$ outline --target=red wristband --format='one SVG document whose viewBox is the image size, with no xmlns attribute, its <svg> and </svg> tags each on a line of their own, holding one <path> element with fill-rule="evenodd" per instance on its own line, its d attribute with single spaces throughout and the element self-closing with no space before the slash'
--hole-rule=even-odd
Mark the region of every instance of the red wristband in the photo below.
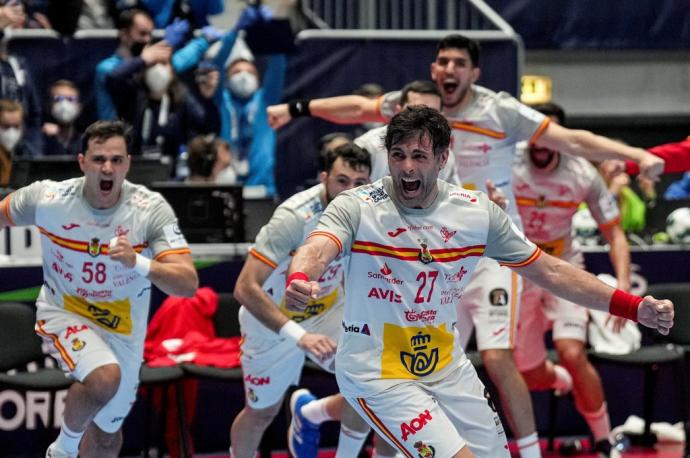
<svg viewBox="0 0 690 458">
<path fill-rule="evenodd" d="M 610 314 L 628 319 L 637 322 L 638 305 L 642 302 L 643 298 L 626 292 L 620 289 L 616 289 L 610 299 L 609 312 Z"/>
<path fill-rule="evenodd" d="M 294 272 L 287 277 L 286 282 L 286 289 L 294 280 L 298 280 L 309 281 L 309 277 L 304 272 L 296 271 L 298 272 Z"/>
</svg>

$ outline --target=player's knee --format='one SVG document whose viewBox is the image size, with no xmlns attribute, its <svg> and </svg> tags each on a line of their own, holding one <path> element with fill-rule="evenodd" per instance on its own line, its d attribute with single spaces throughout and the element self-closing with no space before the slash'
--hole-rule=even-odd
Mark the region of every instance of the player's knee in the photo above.
<svg viewBox="0 0 690 458">
<path fill-rule="evenodd" d="M 99 367 L 92 371 L 84 380 L 84 384 L 93 400 L 99 404 L 104 405 L 114 397 L 119 387 L 121 379 L 121 374 L 120 367 L 116 364 L 108 364 Z"/>
<path fill-rule="evenodd" d="M 111 451 L 118 452 L 122 446 L 123 438 L 121 429 L 114 433 L 108 433 L 104 431 L 92 424 L 85 436 L 86 448 L 94 452 L 102 452 Z"/>
<path fill-rule="evenodd" d="M 560 363 L 567 368 L 572 368 L 581 366 L 587 363 L 587 359 L 583 345 L 563 345 L 558 347 L 558 352 Z"/>
<path fill-rule="evenodd" d="M 484 350 L 481 353 L 482 360 L 488 371 L 493 372 L 502 372 L 506 370 L 510 370 L 515 367 L 512 357 L 512 353 L 510 350 L 498 349 Z"/>
<path fill-rule="evenodd" d="M 265 408 L 257 409 L 246 406 L 245 407 L 246 414 L 251 418 L 252 422 L 258 426 L 264 426 L 270 424 L 278 413 L 281 407 L 281 403 L 276 403 L 275 405 Z"/>
</svg>

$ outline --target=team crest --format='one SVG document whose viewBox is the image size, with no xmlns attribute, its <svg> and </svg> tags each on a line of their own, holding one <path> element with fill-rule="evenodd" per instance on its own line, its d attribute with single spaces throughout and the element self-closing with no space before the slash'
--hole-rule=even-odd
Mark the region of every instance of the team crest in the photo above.
<svg viewBox="0 0 690 458">
<path fill-rule="evenodd" d="M 86 343 L 78 338 L 75 338 L 71 340 L 72 346 L 72 350 L 75 351 L 79 351 L 83 349 L 85 347 Z"/>
<path fill-rule="evenodd" d="M 89 243 L 88 246 L 88 254 L 93 257 L 95 257 L 99 256 L 100 252 L 100 239 L 98 238 L 92 238 Z"/>
<path fill-rule="evenodd" d="M 435 449 L 432 445 L 428 445 L 421 441 L 416 441 L 413 447 L 417 450 L 419 458 L 431 458 L 435 457 Z"/>
<path fill-rule="evenodd" d="M 247 396 L 249 400 L 253 402 L 257 402 L 258 400 L 258 398 L 254 392 L 255 391 L 251 388 L 248 388 L 247 391 Z"/>
<path fill-rule="evenodd" d="M 426 264 L 430 263 L 434 260 L 432 255 L 428 249 L 428 245 L 425 239 L 418 239 L 419 245 L 420 243 L 421 249 L 419 255 L 419 259 L 422 263 Z"/>
<path fill-rule="evenodd" d="M 544 208 L 546 205 L 546 201 L 545 196 L 541 195 L 543 196 L 539 196 L 536 200 L 535 206 L 538 208 Z"/>
</svg>

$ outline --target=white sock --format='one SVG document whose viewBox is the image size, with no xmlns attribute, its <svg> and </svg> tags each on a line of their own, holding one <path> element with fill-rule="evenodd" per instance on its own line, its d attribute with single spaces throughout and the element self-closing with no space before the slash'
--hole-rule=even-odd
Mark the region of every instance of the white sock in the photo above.
<svg viewBox="0 0 690 458">
<path fill-rule="evenodd" d="M 567 393 L 571 391 L 573 386 L 573 382 L 572 377 L 566 369 L 562 366 L 558 365 L 554 365 L 554 370 L 556 378 L 552 386 L 552 387 L 556 392 L 557 395 L 562 395 Z"/>
<path fill-rule="evenodd" d="M 337 448 L 335 458 L 349 458 L 358 456 L 364 442 L 368 435 L 369 431 L 363 432 L 355 431 L 341 424 Z"/>
<path fill-rule="evenodd" d="M 591 432 L 594 438 L 595 442 L 605 439 L 609 439 L 611 428 L 609 416 L 606 402 L 604 402 L 600 408 L 594 412 L 581 412 L 588 425 Z"/>
<path fill-rule="evenodd" d="M 521 458 L 541 458 L 541 451 L 537 433 L 536 432 L 527 436 L 517 439 L 516 441 L 520 454 Z"/>
<path fill-rule="evenodd" d="M 55 442 L 56 447 L 69 455 L 76 455 L 78 452 L 79 444 L 84 432 L 73 432 L 68 428 L 63 420 L 59 435 Z"/>
<path fill-rule="evenodd" d="M 327 413 L 326 409 L 326 405 L 329 398 L 327 396 L 326 398 L 318 399 L 310 402 L 306 404 L 301 408 L 301 412 L 304 417 L 311 422 L 315 424 L 320 424 L 326 421 L 333 420 L 333 418 Z"/>
</svg>

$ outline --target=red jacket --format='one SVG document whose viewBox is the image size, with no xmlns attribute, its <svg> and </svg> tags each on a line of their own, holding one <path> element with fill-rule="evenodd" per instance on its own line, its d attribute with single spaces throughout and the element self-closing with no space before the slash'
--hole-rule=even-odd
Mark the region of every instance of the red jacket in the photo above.
<svg viewBox="0 0 690 458">
<path fill-rule="evenodd" d="M 690 137 L 680 142 L 664 144 L 649 148 L 649 152 L 665 160 L 665 164 L 664 173 L 674 173 L 690 171 Z M 630 175 L 639 174 L 639 165 L 632 161 L 626 161 L 626 172 Z"/>
</svg>

